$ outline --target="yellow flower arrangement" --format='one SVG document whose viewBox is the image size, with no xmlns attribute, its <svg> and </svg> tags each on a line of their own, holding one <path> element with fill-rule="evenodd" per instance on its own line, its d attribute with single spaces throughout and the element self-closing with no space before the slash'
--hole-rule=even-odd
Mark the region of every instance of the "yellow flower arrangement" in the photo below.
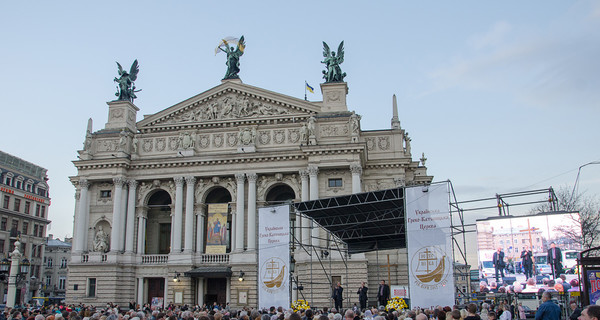
<svg viewBox="0 0 600 320">
<path fill-rule="evenodd" d="M 391 299 L 389 299 L 385 309 L 387 311 L 393 310 L 391 309 L 398 310 L 408 309 L 408 305 L 406 304 L 405 300 L 399 297 L 395 297 Z"/>
<path fill-rule="evenodd" d="M 299 299 L 299 300 L 292 302 L 291 308 L 292 308 L 294 312 L 297 312 L 303 310 L 307 310 L 311 308 L 305 300 Z"/>
</svg>

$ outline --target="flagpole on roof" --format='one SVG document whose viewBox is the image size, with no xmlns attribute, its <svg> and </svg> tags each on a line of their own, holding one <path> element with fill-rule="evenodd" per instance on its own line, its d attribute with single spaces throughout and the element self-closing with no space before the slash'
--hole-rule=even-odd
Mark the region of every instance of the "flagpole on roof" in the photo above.
<svg viewBox="0 0 600 320">
<path fill-rule="evenodd" d="M 307 100 L 307 82 L 305 79 L 305 84 L 304 89 L 305 87 L 304 98 L 306 102 Z"/>
</svg>

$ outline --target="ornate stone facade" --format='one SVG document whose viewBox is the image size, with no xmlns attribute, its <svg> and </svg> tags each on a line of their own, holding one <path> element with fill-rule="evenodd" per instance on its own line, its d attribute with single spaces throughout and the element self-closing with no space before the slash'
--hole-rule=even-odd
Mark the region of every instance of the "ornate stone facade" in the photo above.
<svg viewBox="0 0 600 320">
<path fill-rule="evenodd" d="M 165 303 L 201 304 L 216 301 L 237 307 L 241 306 L 239 293 L 244 293 L 246 305 L 257 306 L 256 224 L 259 207 L 382 189 L 408 184 L 425 184 L 431 182 L 425 167 L 412 160 L 408 139 L 401 127 L 364 132 L 360 130 L 361 116 L 347 110 L 345 103 L 346 83 L 331 83 L 326 85 L 329 95 L 323 102 L 310 102 L 244 84 L 237 80 L 226 80 L 220 85 L 132 124 L 122 116 L 139 109 L 127 101 L 109 101 L 109 121 L 103 129 L 94 132 L 89 125 L 79 160 L 74 162 L 79 173 L 71 178 L 77 189 L 74 238 L 67 291 L 67 302 L 100 305 L 111 302 L 123 305 L 132 300 L 143 303 L 160 296 Z M 293 221 L 295 272 L 299 278 L 305 277 L 320 264 L 302 246 L 314 246 L 316 252 L 331 246 L 324 230 L 312 228 L 307 220 L 296 216 Z M 353 255 L 344 268 L 339 256 L 332 255 L 332 266 L 346 271 L 336 271 L 348 289 L 348 301 L 354 301 L 353 289 L 366 279 L 376 288 L 377 279 L 370 279 L 368 271 L 379 268 L 369 254 Z M 207 253 L 209 207 L 213 204 L 228 204 L 224 251 L 220 253 Z M 306 285 L 303 294 L 313 296 L 313 306 L 329 306 L 329 288 L 323 272 L 312 275 L 320 279 L 311 291 Z M 94 250 L 94 240 L 100 229 L 108 235 L 108 252 Z M 402 255 L 395 250 L 393 261 L 402 261 Z M 396 283 L 405 280 L 396 269 Z M 237 275 L 244 271 L 244 281 L 237 281 Z"/>
</svg>

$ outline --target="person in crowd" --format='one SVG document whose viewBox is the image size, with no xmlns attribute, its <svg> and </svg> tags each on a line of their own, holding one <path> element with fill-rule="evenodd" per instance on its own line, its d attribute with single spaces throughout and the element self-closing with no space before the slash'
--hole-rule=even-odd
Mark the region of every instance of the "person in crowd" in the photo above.
<svg viewBox="0 0 600 320">
<path fill-rule="evenodd" d="M 576 301 L 572 300 L 573 301 L 570 301 L 569 307 L 571 311 L 571 315 L 569 316 L 569 320 L 576 320 L 581 316 L 582 312 L 580 308 L 578 306 Z"/>
<path fill-rule="evenodd" d="M 336 309 L 341 311 L 342 310 L 343 292 L 343 287 L 342 287 L 340 282 L 337 282 L 336 286 L 333 290 L 332 294 L 332 298 Z"/>
<path fill-rule="evenodd" d="M 473 303 L 472 303 L 467 306 L 467 312 L 468 314 L 465 320 L 481 320 L 480 316 L 477 313 L 477 305 Z"/>
<path fill-rule="evenodd" d="M 551 293 L 546 291 L 542 295 L 542 304 L 538 308 L 535 316 L 535 320 L 561 320 L 561 314 L 560 307 L 552 301 Z"/>
<path fill-rule="evenodd" d="M 512 319 L 512 315 L 510 311 L 510 306 L 507 304 L 503 304 L 502 307 L 502 311 L 503 311 L 499 319 L 500 320 L 510 320 Z"/>
<path fill-rule="evenodd" d="M 600 320 L 600 306 L 596 305 L 588 305 L 581 313 L 581 317 L 580 315 L 579 320 Z"/>
<path fill-rule="evenodd" d="M 525 246 L 520 256 L 522 260 L 522 264 L 526 278 L 529 278 L 533 276 L 532 268 L 533 266 L 533 256 L 532 252 L 529 248 L 528 246 Z"/>
</svg>

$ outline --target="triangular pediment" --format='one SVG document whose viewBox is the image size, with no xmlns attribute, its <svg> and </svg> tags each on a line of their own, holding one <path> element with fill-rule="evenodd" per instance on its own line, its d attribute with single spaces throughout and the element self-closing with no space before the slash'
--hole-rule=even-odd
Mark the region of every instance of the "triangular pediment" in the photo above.
<svg viewBox="0 0 600 320">
<path fill-rule="evenodd" d="M 259 119 L 296 117 L 301 117 L 320 112 L 320 102 L 311 102 L 234 81 L 224 81 L 222 84 L 181 102 L 155 114 L 147 116 L 137 123 L 137 128 L 141 130 L 156 127 L 189 126 L 219 122 L 230 122 L 251 121 Z"/>
</svg>

